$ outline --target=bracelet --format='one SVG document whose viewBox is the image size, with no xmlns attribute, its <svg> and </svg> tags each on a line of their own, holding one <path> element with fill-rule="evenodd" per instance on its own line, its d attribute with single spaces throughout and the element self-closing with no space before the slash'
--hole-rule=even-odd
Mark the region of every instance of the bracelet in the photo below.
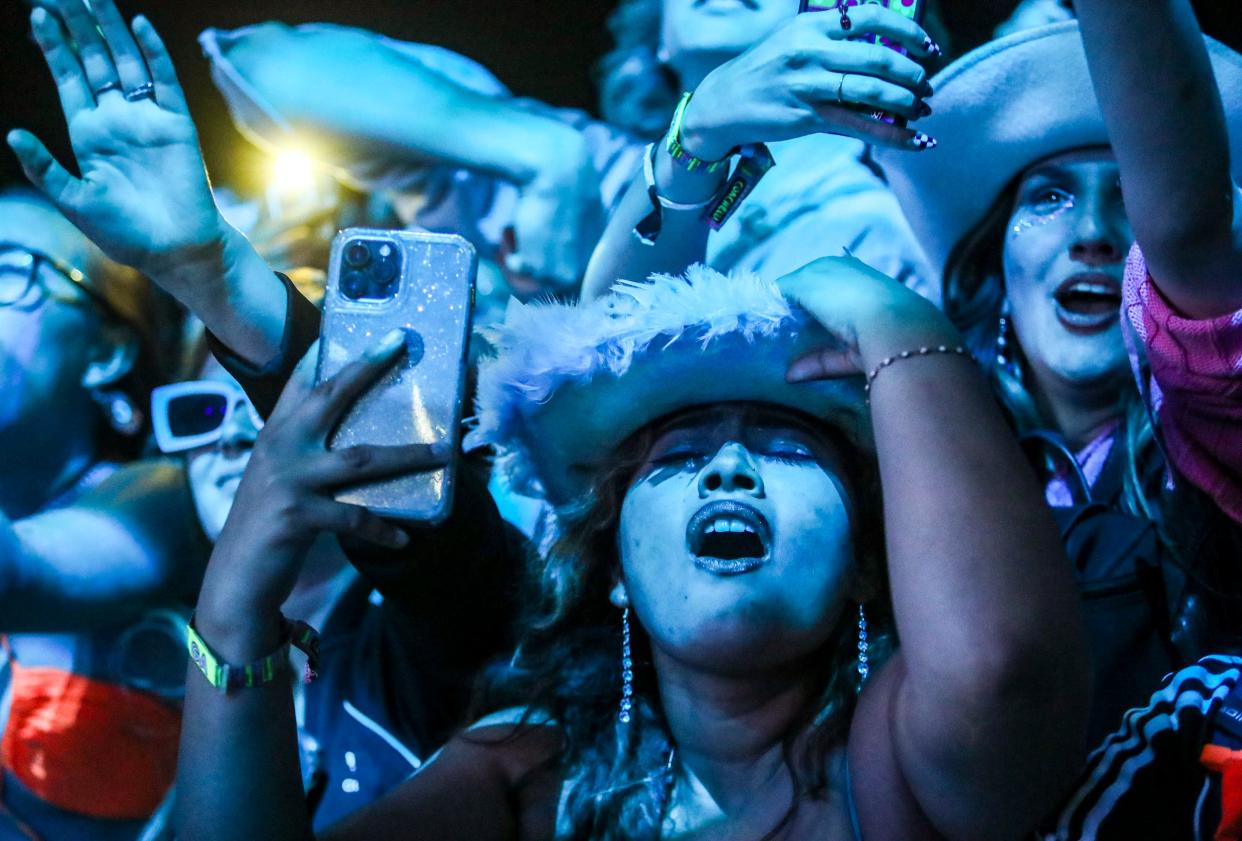
<svg viewBox="0 0 1242 841">
<path fill-rule="evenodd" d="M 943 345 L 933 347 L 923 346 L 915 350 L 908 350 L 884 359 L 868 374 L 864 391 L 869 395 L 873 382 L 881 371 L 898 361 L 920 356 L 926 356 L 936 354 L 955 354 L 970 357 L 971 355 L 966 347 L 960 345 L 952 347 Z"/>
<path fill-rule="evenodd" d="M 673 160 L 689 171 L 693 171 L 701 167 L 705 167 L 707 172 L 713 172 L 727 165 L 737 150 L 730 150 L 723 158 L 713 161 L 705 161 L 695 156 L 687 150 L 681 141 L 681 128 L 685 111 L 693 95 L 692 92 L 684 92 L 675 112 L 665 142 L 665 146 Z"/>
<path fill-rule="evenodd" d="M 212 686 L 225 693 L 232 688 L 251 688 L 269 684 L 292 670 L 289 661 L 290 646 L 295 647 L 307 654 L 307 663 L 303 678 L 305 683 L 311 682 L 318 674 L 319 634 L 308 624 L 299 620 L 291 621 L 282 616 L 283 641 L 275 652 L 246 665 L 238 666 L 223 662 L 211 649 L 198 633 L 192 616 L 187 626 L 187 648 L 190 658 Z"/>
<path fill-rule="evenodd" d="M 636 224 L 633 233 L 645 245 L 653 245 L 662 230 L 662 209 L 683 211 L 704 210 L 703 216 L 712 230 L 719 230 L 758 183 L 763 176 L 776 163 L 768 149 L 762 142 L 741 147 L 733 152 L 739 156 L 738 163 L 715 194 L 700 203 L 675 202 L 659 195 L 654 176 L 654 158 L 656 147 L 651 143 L 644 152 L 643 168 L 645 182 L 652 210 Z"/>
<path fill-rule="evenodd" d="M 646 189 L 652 208 L 651 212 L 636 225 L 634 232 L 644 245 L 653 245 L 662 227 L 662 209 L 681 211 L 701 210 L 714 203 L 720 195 L 718 191 L 701 202 L 693 203 L 675 202 L 660 195 L 654 177 L 654 158 L 656 147 L 654 143 L 647 146 L 643 154 L 643 171 Z"/>
</svg>

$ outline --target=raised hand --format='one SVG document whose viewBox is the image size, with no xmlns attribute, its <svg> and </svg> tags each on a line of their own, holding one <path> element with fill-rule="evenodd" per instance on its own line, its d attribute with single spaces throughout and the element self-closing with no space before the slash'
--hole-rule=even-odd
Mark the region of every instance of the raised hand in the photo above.
<svg viewBox="0 0 1242 841">
<path fill-rule="evenodd" d="M 913 149 L 926 149 L 936 145 L 925 135 L 871 118 L 865 111 L 881 110 L 914 120 L 931 112 L 923 101 L 932 94 L 926 69 L 919 63 L 939 54 L 939 48 L 918 24 L 883 6 L 869 4 L 850 7 L 851 28 L 843 28 L 840 15 L 828 12 L 797 15 L 743 54 L 715 68 L 698 86 L 684 116 L 683 135 L 687 148 L 702 159 L 720 159 L 733 147 L 749 143 L 785 140 L 816 133 L 832 133 L 853 136 L 870 143 Z M 909 58 L 887 47 L 854 39 L 863 34 L 878 35 L 907 49 Z"/>
<path fill-rule="evenodd" d="M 40 140 L 27 131 L 13 130 L 7 139 L 30 180 L 49 197 L 59 210 L 111 257 L 155 277 L 203 250 L 219 245 L 225 233 L 209 187 L 196 131 L 167 51 L 152 25 L 141 15 L 134 20 L 132 35 L 112 0 L 93 0 L 91 12 L 81 0 L 49 0 L 31 13 L 33 32 L 56 83 L 80 177 L 75 177 L 51 155 Z"/>
</svg>

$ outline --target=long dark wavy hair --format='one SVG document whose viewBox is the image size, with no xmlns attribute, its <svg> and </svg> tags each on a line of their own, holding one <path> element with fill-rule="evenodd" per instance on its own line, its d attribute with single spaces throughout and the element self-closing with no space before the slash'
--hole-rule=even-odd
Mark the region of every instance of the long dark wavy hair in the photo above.
<svg viewBox="0 0 1242 841">
<path fill-rule="evenodd" d="M 647 426 L 621 445 L 577 509 L 561 518 L 558 538 L 544 557 L 532 560 L 526 615 L 517 650 L 509 664 L 484 676 L 476 705 L 477 713 L 515 706 L 556 721 L 564 739 L 558 766 L 565 785 L 561 818 L 570 828 L 557 838 L 579 841 L 651 841 L 658 839 L 667 804 L 669 766 L 673 745 L 658 695 L 648 639 L 638 622 L 631 621 L 634 668 L 634 708 L 630 725 L 617 721 L 621 692 L 621 632 L 619 611 L 608 599 L 621 568 L 617 548 L 618 521 L 623 500 L 654 439 L 654 425 Z M 823 795 L 828 785 L 826 759 L 829 751 L 844 742 L 859 688 L 855 613 L 844 609 L 817 657 L 811 699 L 785 741 L 786 761 L 795 782 L 796 795 L 782 824 L 793 816 L 801 799 Z M 876 595 L 867 604 L 873 666 L 883 662 L 895 643 L 885 564 L 882 514 L 877 467 L 829 427 L 829 439 L 840 443 L 844 476 L 855 504 L 851 525 L 857 574 Z"/>
</svg>

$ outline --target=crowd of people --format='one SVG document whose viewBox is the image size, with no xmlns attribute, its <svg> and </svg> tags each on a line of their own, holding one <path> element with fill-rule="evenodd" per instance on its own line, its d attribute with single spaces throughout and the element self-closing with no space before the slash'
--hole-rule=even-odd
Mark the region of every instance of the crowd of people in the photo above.
<svg viewBox="0 0 1242 841">
<path fill-rule="evenodd" d="M 1242 840 L 1242 194 L 1242 55 L 1202 33 L 1189 0 L 1023 0 L 986 44 L 958 45 L 938 12 L 950 4 L 840 0 L 803 15 L 796 0 L 618 0 L 599 76 L 601 118 L 515 96 L 480 64 L 443 48 L 328 24 L 206 30 L 199 41 L 239 131 L 266 150 L 312 136 L 319 165 L 356 198 L 310 208 L 252 205 L 208 179 L 185 95 L 160 35 L 142 14 L 127 22 L 113 0 L 38 0 L 29 22 L 54 84 L 36 95 L 63 109 L 74 160 L 59 160 L 29 131 L 6 136 L 29 181 L 0 188 L 0 841 L 290 839 L 772 839 Z M 463 452 L 410 443 L 329 448 L 334 428 L 408 348 L 398 332 L 319 384 L 313 380 L 331 232 L 355 224 L 462 235 L 479 254 Z M 446 468 L 454 470 L 453 508 L 436 524 L 395 520 L 335 498 L 341 487 Z M 209 408 L 192 430 L 177 422 L 189 406 Z"/>
</svg>

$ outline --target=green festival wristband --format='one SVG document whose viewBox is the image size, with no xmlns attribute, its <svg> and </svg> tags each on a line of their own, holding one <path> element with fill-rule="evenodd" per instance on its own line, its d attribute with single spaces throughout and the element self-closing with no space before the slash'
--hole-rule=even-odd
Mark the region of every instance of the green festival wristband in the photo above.
<svg viewBox="0 0 1242 841">
<path fill-rule="evenodd" d="M 220 659 L 197 631 L 192 617 L 187 626 L 187 650 L 190 658 L 212 686 L 224 693 L 233 688 L 251 688 L 270 684 L 291 671 L 288 654 L 291 646 L 303 651 L 307 657 L 307 665 L 303 680 L 308 683 L 317 676 L 319 635 L 311 626 L 301 621 L 291 621 L 282 617 L 284 631 L 282 644 L 276 651 L 254 662 L 240 666 L 227 663 Z"/>
</svg>

